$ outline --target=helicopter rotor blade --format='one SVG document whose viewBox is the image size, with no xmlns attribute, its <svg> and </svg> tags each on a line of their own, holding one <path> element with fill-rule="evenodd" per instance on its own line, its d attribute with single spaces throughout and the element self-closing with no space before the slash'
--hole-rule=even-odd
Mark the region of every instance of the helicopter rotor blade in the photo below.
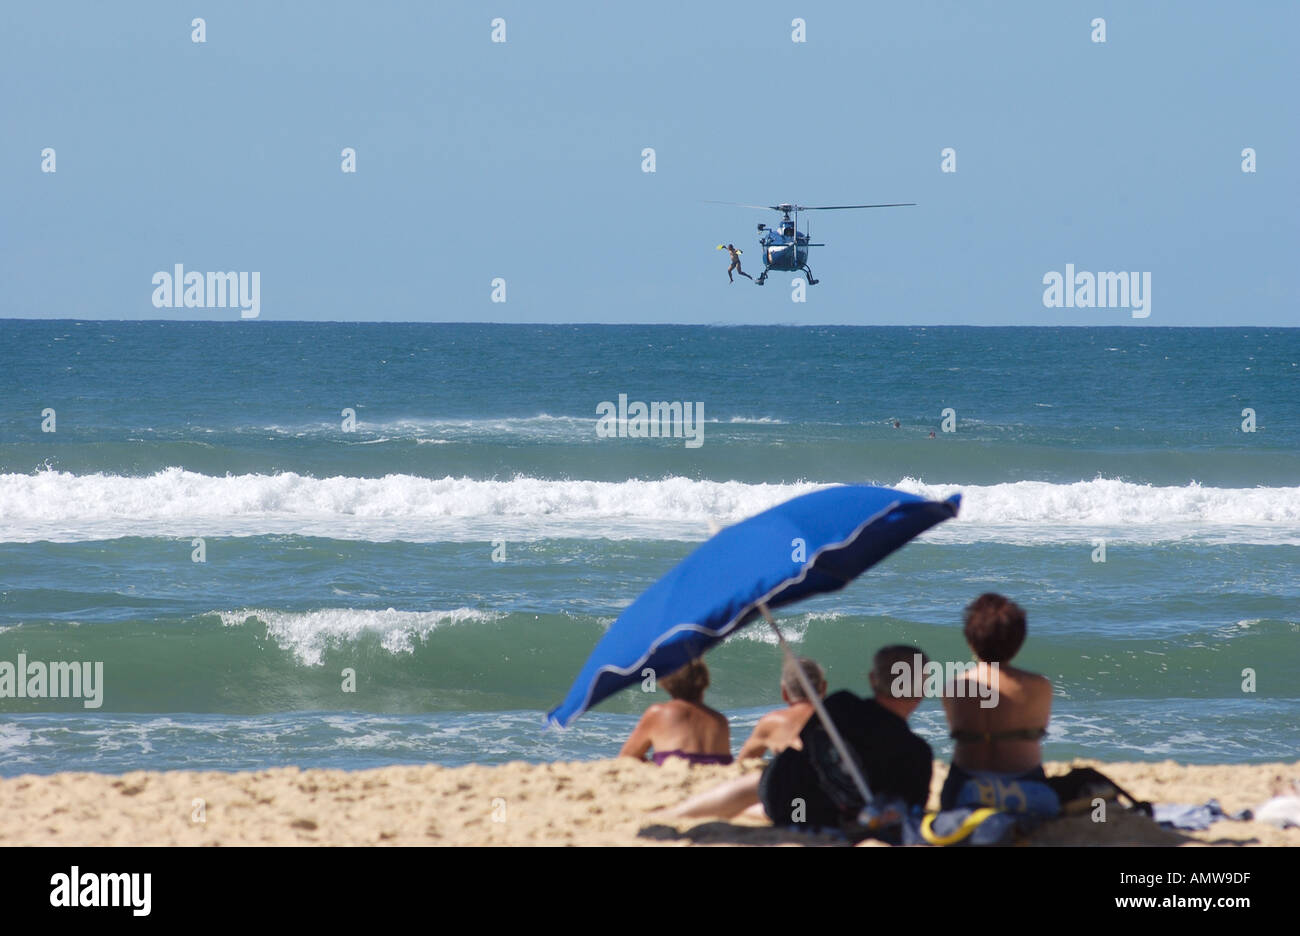
<svg viewBox="0 0 1300 936">
<path fill-rule="evenodd" d="M 918 203 L 892 203 L 890 204 L 859 205 L 823 206 L 798 206 L 798 211 L 858 209 L 892 207 L 914 206 Z"/>
<path fill-rule="evenodd" d="M 767 210 L 773 206 L 754 205 L 721 201 L 705 200 L 706 204 L 724 205 L 734 207 L 739 207 L 760 210 Z"/>
<path fill-rule="evenodd" d="M 869 209 L 874 208 L 916 206 L 917 203 L 900 203 L 861 205 L 811 206 L 788 204 L 766 206 L 711 200 L 703 200 L 707 204 L 711 204 L 745 208 L 757 210 L 772 210 L 785 213 L 821 210 Z"/>
</svg>

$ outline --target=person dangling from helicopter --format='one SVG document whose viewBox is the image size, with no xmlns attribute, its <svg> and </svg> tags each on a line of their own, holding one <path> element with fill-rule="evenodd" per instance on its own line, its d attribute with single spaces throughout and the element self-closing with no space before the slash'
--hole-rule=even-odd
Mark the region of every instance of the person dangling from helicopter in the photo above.
<svg viewBox="0 0 1300 936">
<path fill-rule="evenodd" d="M 734 270 L 740 275 L 750 279 L 753 281 L 753 277 L 746 273 L 741 268 L 740 256 L 743 252 L 730 243 L 724 245 L 718 245 L 718 249 L 725 249 L 730 253 L 731 262 L 727 272 L 730 282 L 735 283 L 731 272 Z"/>
</svg>

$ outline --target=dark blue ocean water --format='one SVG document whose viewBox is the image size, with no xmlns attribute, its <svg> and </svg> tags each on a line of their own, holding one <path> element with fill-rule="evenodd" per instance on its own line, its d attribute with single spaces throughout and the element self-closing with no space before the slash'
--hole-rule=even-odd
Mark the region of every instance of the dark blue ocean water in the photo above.
<svg viewBox="0 0 1300 936">
<path fill-rule="evenodd" d="M 791 610 L 785 617 L 801 651 L 826 663 L 832 685 L 862 689 L 871 652 L 884 642 L 913 641 L 937 659 L 964 660 L 960 608 L 982 590 L 1002 590 L 1028 608 L 1031 635 L 1018 662 L 1049 675 L 1058 690 L 1046 756 L 1231 761 L 1294 759 L 1300 749 L 1300 329 L 1057 329 L 528 326 L 377 324 L 12 322 L 0 320 L 0 694 L 6 660 L 102 662 L 103 700 L 0 698 L 0 772 L 447 763 L 612 756 L 647 699 L 625 692 L 560 733 L 540 726 L 604 629 L 636 595 L 708 535 L 709 524 L 733 522 L 820 484 L 870 481 L 932 496 L 963 493 L 963 516 L 927 534 L 843 592 Z M 735 716 L 734 743 L 777 698 L 778 650 L 756 630 L 713 650 L 710 702 Z M 598 406 L 636 400 L 702 405 L 700 439 L 600 437 Z M 947 751 L 939 705 L 927 702 L 915 718 L 941 754 Z"/>
</svg>

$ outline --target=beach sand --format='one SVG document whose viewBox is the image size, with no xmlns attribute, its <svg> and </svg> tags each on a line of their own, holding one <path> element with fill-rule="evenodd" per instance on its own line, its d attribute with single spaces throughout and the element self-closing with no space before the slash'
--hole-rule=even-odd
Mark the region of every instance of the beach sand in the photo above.
<svg viewBox="0 0 1300 936">
<path fill-rule="evenodd" d="M 397 766 L 361 771 L 284 768 L 253 772 L 139 772 L 116 776 L 75 773 L 0 779 L 0 845 L 490 845 L 737 845 L 818 844 L 817 838 L 779 831 L 758 820 L 667 820 L 650 813 L 758 766 L 691 767 L 678 760 L 661 767 L 626 760 L 463 767 Z M 1260 806 L 1282 782 L 1300 778 L 1300 764 L 1196 765 L 1078 761 L 1046 765 L 1049 774 L 1063 773 L 1070 766 L 1095 766 L 1138 797 L 1160 802 L 1199 803 L 1216 797 L 1228 812 Z M 1248 845 L 1300 845 L 1300 829 L 1283 830 L 1261 822 L 1220 821 L 1204 832 L 1184 833 L 1163 830 L 1145 817 L 1112 809 L 1106 823 L 1094 823 L 1085 815 L 1048 822 L 1032 837 L 1033 844 Z M 930 801 L 935 806 L 947 766 L 936 762 Z"/>
</svg>

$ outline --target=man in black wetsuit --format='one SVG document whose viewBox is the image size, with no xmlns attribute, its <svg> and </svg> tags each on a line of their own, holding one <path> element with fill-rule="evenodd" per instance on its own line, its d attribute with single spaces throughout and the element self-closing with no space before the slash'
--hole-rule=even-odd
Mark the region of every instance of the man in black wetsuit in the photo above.
<svg viewBox="0 0 1300 936">
<path fill-rule="evenodd" d="M 875 697 L 865 700 L 848 691 L 838 691 L 823 700 L 828 713 L 858 763 L 874 797 L 901 799 L 908 807 L 924 807 L 929 796 L 933 756 L 929 745 L 911 731 L 906 722 L 922 699 L 911 695 L 912 679 L 898 679 L 894 671 L 895 664 L 904 663 L 909 671 L 922 651 L 910 646 L 887 646 L 876 653 L 869 679 Z M 865 804 L 818 717 L 810 719 L 800 735 L 802 749 L 790 747 L 778 754 L 763 772 L 758 792 L 766 814 L 777 826 L 836 828 L 851 825 Z M 908 695 L 895 695 L 893 688 Z"/>
</svg>

